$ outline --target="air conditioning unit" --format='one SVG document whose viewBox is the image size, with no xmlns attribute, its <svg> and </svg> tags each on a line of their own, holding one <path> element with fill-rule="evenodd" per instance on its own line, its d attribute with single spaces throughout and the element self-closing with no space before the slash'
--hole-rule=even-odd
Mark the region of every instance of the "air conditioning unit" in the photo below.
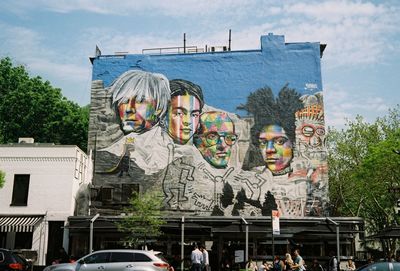
<svg viewBox="0 0 400 271">
<path fill-rule="evenodd" d="M 26 143 L 34 143 L 34 138 L 19 138 L 18 141 L 18 143 L 23 143 L 21 144 Z"/>
</svg>

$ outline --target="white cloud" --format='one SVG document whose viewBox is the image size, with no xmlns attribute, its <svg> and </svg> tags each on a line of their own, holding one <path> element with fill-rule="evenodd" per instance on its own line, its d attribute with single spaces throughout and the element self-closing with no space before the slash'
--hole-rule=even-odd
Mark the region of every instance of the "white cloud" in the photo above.
<svg viewBox="0 0 400 271">
<path fill-rule="evenodd" d="M 76 11 L 82 11 L 100 14 L 109 14 L 129 16 L 137 12 L 145 12 L 149 14 L 153 14 L 160 13 L 167 16 L 187 17 L 193 15 L 203 15 L 219 13 L 230 14 L 237 13 L 238 9 L 244 11 L 255 5 L 249 1 L 233 0 L 221 0 L 217 1 L 211 0 L 205 0 L 201 1 L 195 0 L 171 0 L 167 1 L 161 0 L 137 0 L 133 1 L 113 0 L 59 0 L 55 1 L 51 0 L 38 0 L 29 4 L 22 0 L 13 0 L 14 4 L 6 5 L 8 9 L 14 12 L 21 12 L 23 9 L 28 10 L 38 8 L 60 13 L 68 13 Z"/>
<path fill-rule="evenodd" d="M 166 16 L 171 19 L 184 17 L 189 19 L 187 31 L 191 32 L 197 38 L 193 40 L 198 44 L 217 44 L 227 39 L 228 28 L 232 28 L 232 44 L 234 49 L 258 48 L 260 35 L 271 32 L 285 36 L 287 42 L 293 42 L 314 41 L 328 44 L 324 56 L 326 68 L 332 68 L 346 66 L 366 65 L 384 61 L 388 50 L 392 50 L 397 53 L 400 49 L 392 44 L 393 39 L 400 33 L 400 19 L 398 15 L 400 11 L 400 6 L 387 3 L 377 4 L 367 1 L 335 0 L 298 2 L 300 1 L 280 2 L 272 1 L 206 0 L 202 1 L 192 0 L 181 1 L 177 0 L 166 1 L 162 0 L 131 1 L 103 0 L 94 1 L 86 0 L 61 0 L 57 1 L 45 0 L 29 4 L 29 1 L 14 0 L 14 9 L 20 10 L 32 8 L 39 8 L 59 12 L 68 13 L 79 11 L 101 14 L 110 14 L 126 16 L 132 16 L 136 14 L 148 14 L 154 16 Z M 162 33 L 157 33 L 155 29 L 153 34 L 141 35 L 136 37 L 135 45 L 140 43 L 142 48 L 170 46 L 179 42 L 181 33 L 174 33 L 168 38 Z M 102 39 L 106 41 L 111 41 L 112 45 L 117 45 L 112 51 L 130 51 L 133 46 L 130 41 L 125 48 L 121 48 L 125 42 L 118 44 L 112 42 L 120 35 L 117 30 L 116 38 Z M 107 36 L 111 36 L 115 29 L 109 29 Z M 127 34 L 124 39 L 133 40 Z M 8 3 L 7 8 L 11 9 L 12 5 Z M 177 37 L 174 42 L 171 36 Z M 160 39 L 153 38 L 161 35 Z M 167 42 L 163 45 L 160 41 Z"/>
<path fill-rule="evenodd" d="M 361 96 L 359 91 L 349 89 L 345 89 L 342 87 L 336 85 L 334 86 L 326 86 L 324 92 L 324 104 L 326 120 L 326 126 L 333 126 L 336 128 L 344 128 L 347 119 L 354 119 L 356 115 L 362 112 L 362 115 L 365 120 L 371 122 L 375 121 L 376 117 L 385 115 L 389 109 L 388 102 L 382 98 L 377 96 L 377 92 L 373 94 L 369 93 L 365 93 Z"/>
<path fill-rule="evenodd" d="M 346 0 L 334 1 L 289 1 L 281 2 L 277 1 L 207 0 L 203 1 L 155 0 L 138 1 L 106 0 L 91 1 L 87 0 L 41 0 L 33 1 L 15 0 L 2 3 L 2 7 L 5 11 L 24 15 L 24 20 L 29 20 L 36 10 L 63 13 L 72 13 L 78 11 L 107 15 L 113 13 L 113 21 L 137 14 L 149 14 L 154 18 L 161 17 L 172 22 L 170 30 L 148 29 L 145 34 L 132 31 L 122 31 L 112 27 L 107 22 L 108 17 L 104 16 L 106 22 L 95 27 L 77 30 L 67 48 L 49 43 L 49 33 L 0 23 L 0 39 L 2 43 L 0 55 L 9 55 L 26 65 L 37 74 L 43 73 L 55 78 L 77 82 L 87 80 L 87 74 L 91 70 L 87 57 L 94 55 L 94 46 L 98 44 L 103 54 L 113 54 L 118 51 L 127 51 L 131 53 L 141 53 L 143 48 L 182 46 L 182 35 L 186 30 L 188 45 L 202 46 L 207 45 L 228 45 L 228 29 L 232 29 L 232 50 L 260 49 L 260 35 L 271 33 L 285 36 L 286 42 L 319 42 L 327 44 L 322 63 L 326 73 L 338 67 L 343 67 L 349 70 L 384 61 L 400 51 L 398 42 L 400 19 L 398 15 L 400 8 L 397 2 L 375 4 L 371 1 Z M 377 110 L 383 110 L 385 106 L 380 99 L 359 100 L 355 97 L 342 97 L 341 101 L 332 103 L 340 110 L 331 110 L 333 118 L 339 121 L 343 116 L 352 115 L 357 106 L 361 111 L 363 103 Z M 338 93 L 345 93 L 343 89 L 335 92 L 335 97 L 327 99 L 338 99 Z M 345 100 L 355 100 L 358 105 L 349 103 Z M 187 17 L 187 25 L 181 22 Z"/>
<path fill-rule="evenodd" d="M 308 4 L 304 3 L 298 3 L 289 5 L 285 5 L 284 12 L 295 15 L 303 15 L 308 17 L 314 20 L 320 21 L 326 23 L 339 23 L 343 20 L 347 18 L 368 17 L 372 17 L 381 15 L 385 15 L 387 11 L 385 7 L 381 5 L 375 5 L 370 2 L 352 1 L 346 0 L 336 1 L 330 0 L 332 1 L 326 1 L 316 2 Z"/>
<path fill-rule="evenodd" d="M 37 32 L 27 28 L 14 26 L 0 23 L 0 28 L 4 30 L 0 32 L 0 40 L 4 41 L 0 49 L 0 57 L 9 56 L 18 64 L 25 65 L 32 76 L 40 75 L 43 79 L 48 80 L 51 78 L 62 81 L 68 81 L 73 84 L 87 80 L 90 73 L 89 65 L 84 66 L 80 63 L 68 62 L 73 56 L 64 55 L 58 51 L 55 51 L 60 48 L 50 48 L 44 41 L 42 36 Z"/>
</svg>

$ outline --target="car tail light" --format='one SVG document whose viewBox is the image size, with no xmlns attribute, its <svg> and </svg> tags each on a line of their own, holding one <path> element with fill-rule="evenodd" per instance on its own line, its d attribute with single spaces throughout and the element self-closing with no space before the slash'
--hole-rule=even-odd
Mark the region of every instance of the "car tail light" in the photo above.
<svg viewBox="0 0 400 271">
<path fill-rule="evenodd" d="M 153 265 L 160 268 L 164 268 L 168 269 L 169 265 L 168 263 L 153 263 Z"/>
<path fill-rule="evenodd" d="M 18 263 L 11 263 L 10 265 L 9 263 L 9 268 L 15 270 L 23 270 L 23 268 L 22 264 Z"/>
</svg>

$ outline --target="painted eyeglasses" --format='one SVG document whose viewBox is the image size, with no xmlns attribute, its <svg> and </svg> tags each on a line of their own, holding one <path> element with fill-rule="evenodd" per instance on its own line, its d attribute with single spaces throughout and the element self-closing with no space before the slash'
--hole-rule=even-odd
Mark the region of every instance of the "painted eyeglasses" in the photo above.
<svg viewBox="0 0 400 271">
<path fill-rule="evenodd" d="M 221 137 L 225 138 L 224 139 L 224 142 L 229 146 L 230 146 L 234 145 L 237 140 L 238 136 L 236 134 L 230 133 L 224 133 L 210 132 L 203 135 L 207 144 L 207 146 L 212 146 L 216 145 L 221 142 L 222 142 Z"/>
</svg>

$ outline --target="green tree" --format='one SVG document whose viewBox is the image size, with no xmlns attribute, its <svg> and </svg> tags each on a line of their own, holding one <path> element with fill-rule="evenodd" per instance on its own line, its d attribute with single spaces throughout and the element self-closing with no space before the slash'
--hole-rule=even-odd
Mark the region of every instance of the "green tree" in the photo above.
<svg viewBox="0 0 400 271">
<path fill-rule="evenodd" d="M 148 237 L 157 237 L 162 234 L 161 227 L 165 222 L 161 215 L 162 202 L 163 198 L 161 193 L 154 191 L 141 194 L 136 193 L 138 192 L 133 192 L 132 196 L 129 201 L 130 205 L 126 208 L 124 210 L 128 215 L 124 217 L 121 221 L 117 222 L 117 226 L 119 231 L 127 233 L 127 235 L 124 240 L 127 247 L 137 247 L 142 244 L 146 245 Z"/>
<path fill-rule="evenodd" d="M 88 107 L 81 107 L 75 103 L 68 100 L 62 96 L 60 89 L 52 87 L 48 81 L 44 81 L 39 77 L 30 78 L 24 66 L 13 67 L 12 63 L 10 58 L 4 58 L 0 60 L 0 143 L 6 143 L 17 142 L 19 137 L 33 137 L 36 142 L 77 145 L 85 151 L 87 147 L 87 143 L 89 112 Z"/>
<path fill-rule="evenodd" d="M 374 123 L 366 123 L 360 115 L 353 121 L 348 121 L 347 128 L 340 131 L 331 129 L 328 134 L 329 194 L 333 216 L 358 216 L 364 218 L 366 223 L 366 229 L 369 234 L 376 234 L 388 226 L 399 226 L 400 219 L 396 212 L 395 204 L 400 194 L 389 193 L 390 189 L 400 186 L 400 157 L 394 150 L 400 150 L 400 107 L 398 106 L 394 109 L 389 111 L 388 115 L 382 118 L 378 118 Z M 381 241 L 383 249 L 390 254 L 395 250 L 396 239 L 386 239 Z"/>
<path fill-rule="evenodd" d="M 4 185 L 5 181 L 5 173 L 4 172 L 0 170 L 0 187 L 1 189 Z"/>
</svg>

